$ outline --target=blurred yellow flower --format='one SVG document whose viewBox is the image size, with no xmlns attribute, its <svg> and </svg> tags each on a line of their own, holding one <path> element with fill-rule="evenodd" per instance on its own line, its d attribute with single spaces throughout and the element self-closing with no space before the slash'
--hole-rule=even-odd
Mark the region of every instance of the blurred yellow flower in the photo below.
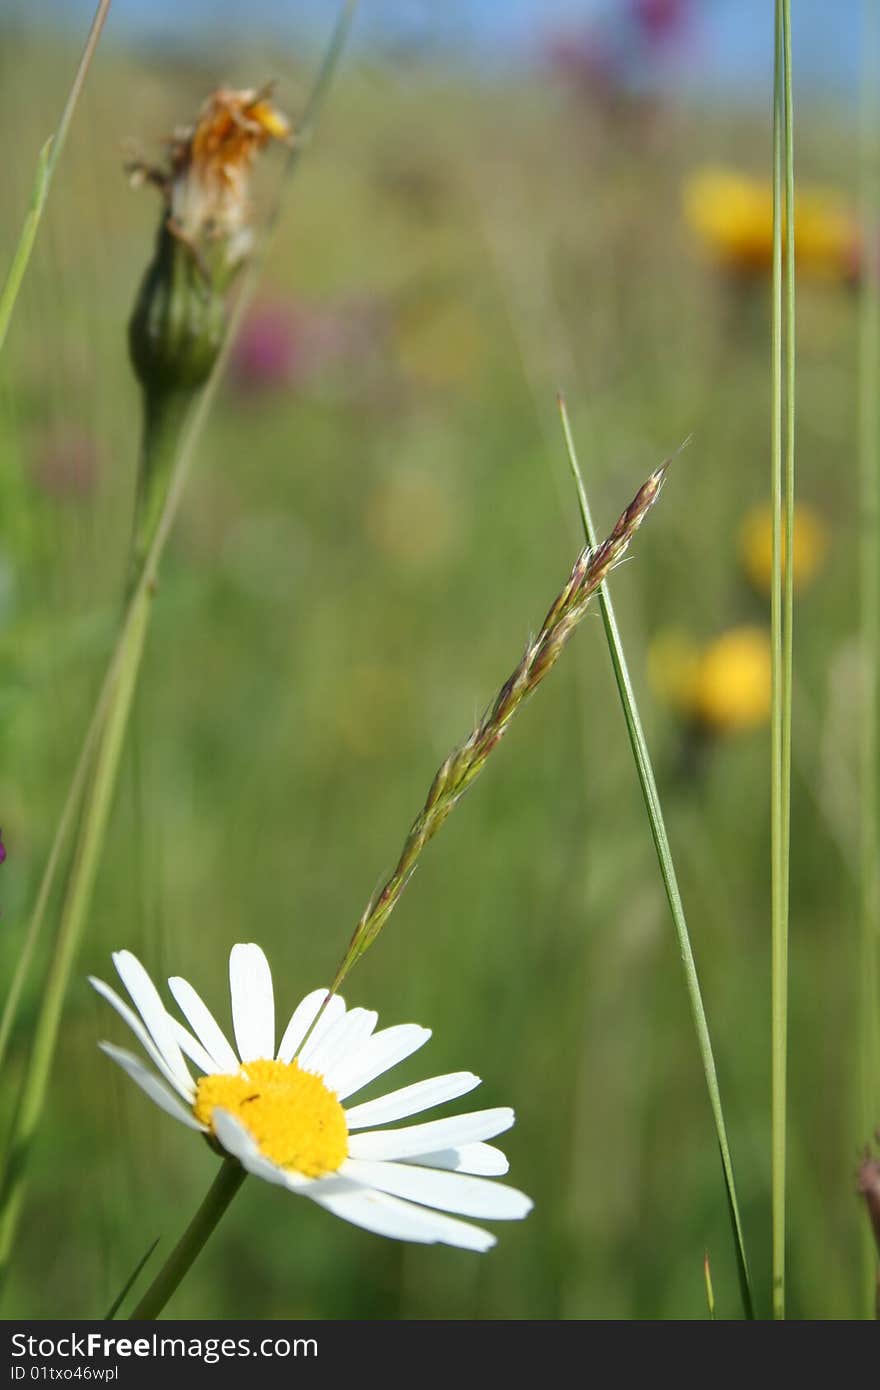
<svg viewBox="0 0 880 1390">
<path fill-rule="evenodd" d="M 768 594 L 770 590 L 772 570 L 772 513 L 769 505 L 758 505 L 748 512 L 740 528 L 739 537 L 739 551 L 743 569 L 750 583 L 761 593 Z M 796 591 L 809 585 L 821 568 L 828 550 L 828 531 L 819 514 L 805 504 L 797 503 L 794 517 L 793 582 Z M 785 553 L 785 539 L 783 534 L 783 558 Z"/>
<path fill-rule="evenodd" d="M 682 191 L 685 217 L 714 260 L 726 270 L 757 275 L 771 270 L 773 221 L 772 190 L 769 181 L 753 178 L 727 169 L 710 167 L 690 175 Z M 817 187 L 800 188 L 795 194 L 795 258 L 799 273 L 827 280 L 843 280 L 854 276 L 858 260 L 858 230 L 855 216 L 835 190 Z"/>
<path fill-rule="evenodd" d="M 741 626 L 730 629 L 701 647 L 685 634 L 674 632 L 662 633 L 651 646 L 648 662 L 649 679 L 656 693 L 692 723 L 706 731 L 718 734 L 732 733 L 761 726 L 769 718 L 771 694 L 771 659 L 769 635 L 765 629 L 752 626 Z"/>
</svg>

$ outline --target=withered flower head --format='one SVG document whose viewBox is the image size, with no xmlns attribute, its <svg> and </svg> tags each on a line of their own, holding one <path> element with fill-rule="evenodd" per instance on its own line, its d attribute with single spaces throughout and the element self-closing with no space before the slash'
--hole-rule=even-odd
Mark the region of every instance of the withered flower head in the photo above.
<svg viewBox="0 0 880 1390">
<path fill-rule="evenodd" d="M 247 258 L 252 246 L 248 185 L 256 154 L 272 140 L 288 140 L 291 125 L 270 101 L 266 88 L 258 90 L 219 89 L 207 99 L 193 127 L 178 131 L 170 141 L 167 167 L 161 168 L 139 162 L 128 166 L 134 184 L 149 182 L 161 189 L 163 204 L 154 253 L 144 275 L 129 323 L 129 346 L 133 366 L 144 393 L 144 440 L 137 507 L 135 559 L 142 558 L 153 536 L 167 488 L 169 468 L 183 416 L 206 381 L 218 357 L 225 331 L 230 283 Z"/>
<path fill-rule="evenodd" d="M 291 125 L 269 100 L 266 88 L 258 90 L 219 89 L 206 100 L 194 126 L 179 130 L 169 143 L 169 163 L 164 169 L 139 162 L 128 165 L 134 184 L 152 183 L 162 191 L 164 205 L 155 254 L 143 282 L 130 325 L 131 356 L 140 381 L 148 388 L 191 390 L 204 382 L 216 357 L 225 321 L 224 293 L 252 247 L 248 185 L 256 154 L 272 140 L 288 140 Z"/>
<path fill-rule="evenodd" d="M 248 183 L 256 154 L 272 140 L 287 141 L 291 133 L 290 123 L 268 99 L 268 91 L 223 89 L 217 90 L 205 101 L 195 125 L 178 130 L 170 142 L 168 171 L 136 165 L 131 169 L 136 181 L 148 180 L 157 184 L 165 194 L 169 229 L 200 255 L 209 251 L 212 245 L 222 244 L 226 265 L 234 268 L 248 253 L 250 246 Z"/>
</svg>

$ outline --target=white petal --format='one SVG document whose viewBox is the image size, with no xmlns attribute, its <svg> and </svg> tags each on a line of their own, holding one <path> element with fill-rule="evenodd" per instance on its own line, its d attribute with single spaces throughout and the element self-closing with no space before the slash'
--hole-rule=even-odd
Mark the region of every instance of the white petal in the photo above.
<svg viewBox="0 0 880 1390">
<path fill-rule="evenodd" d="M 396 1239 L 427 1244 L 440 1243 L 484 1252 L 495 1244 L 495 1236 L 478 1228 L 370 1189 L 344 1188 L 335 1180 L 329 1180 L 327 1186 L 321 1180 L 313 1183 L 305 1190 L 305 1194 L 336 1215 L 356 1225 L 380 1235 Z"/>
<path fill-rule="evenodd" d="M 114 965 L 125 987 L 168 1066 L 177 1078 L 179 1088 L 191 1093 L 193 1083 L 175 1037 L 172 1020 L 164 1006 L 155 985 L 140 961 L 128 950 L 113 953 Z"/>
<path fill-rule="evenodd" d="M 206 1075 L 214 1074 L 217 1070 L 215 1061 L 206 1051 L 200 1042 L 177 1020 L 172 1018 L 175 1035 L 183 1053 Z"/>
<path fill-rule="evenodd" d="M 327 988 L 321 988 L 313 991 L 302 1000 L 293 1013 L 282 1038 L 277 1055 L 279 1061 L 289 1063 L 306 1035 L 328 994 Z"/>
<path fill-rule="evenodd" d="M 202 1127 L 193 1116 L 153 1073 L 148 1070 L 138 1058 L 126 1050 L 102 1041 L 99 1046 L 103 1052 L 120 1065 L 127 1073 L 156 1104 L 167 1113 L 189 1127 L 200 1131 Z"/>
<path fill-rule="evenodd" d="M 344 999 L 337 995 L 333 995 L 328 998 L 325 991 L 326 1006 L 321 1013 L 301 1048 L 296 1054 L 296 1061 L 300 1066 L 313 1070 L 312 1058 L 315 1054 L 319 1045 L 332 1029 L 346 1014 L 346 1007 Z"/>
<path fill-rule="evenodd" d="M 411 1024 L 402 1024 L 383 1030 L 373 1036 L 357 1054 L 326 1074 L 325 1079 L 329 1087 L 336 1092 L 339 1099 L 343 1100 L 360 1089 L 419 1049 L 431 1036 L 430 1030 Z"/>
<path fill-rule="evenodd" d="M 192 986 L 183 977 L 171 977 L 168 982 L 171 993 L 196 1036 L 215 1063 L 214 1071 L 225 1074 L 235 1074 L 239 1069 L 239 1059 L 213 1015 Z"/>
<path fill-rule="evenodd" d="M 380 1125 L 416 1114 L 465 1094 L 480 1084 L 480 1078 L 469 1072 L 461 1072 L 428 1079 L 400 1089 L 346 1111 L 346 1121 L 350 1131 L 370 1125 Z"/>
<path fill-rule="evenodd" d="M 523 1218 L 532 1208 L 533 1202 L 517 1189 L 481 1178 L 393 1162 L 377 1162 L 347 1159 L 340 1172 L 364 1185 L 430 1207 L 473 1218 L 503 1220 Z"/>
<path fill-rule="evenodd" d="M 188 1103 L 195 1096 L 195 1087 L 191 1079 L 183 1086 L 148 1032 L 141 1020 L 111 987 L 95 977 L 89 976 L 89 981 L 95 989 L 116 1011 L 135 1035 L 157 1068 L 173 1087 Z"/>
<path fill-rule="evenodd" d="M 485 1176 L 502 1176 L 508 1172 L 509 1164 L 505 1154 L 500 1150 L 488 1144 L 477 1142 L 418 1156 L 419 1165 L 436 1167 L 454 1171 Z"/>
<path fill-rule="evenodd" d="M 377 1012 L 354 1007 L 345 1013 L 317 1039 L 313 1048 L 311 1037 L 298 1058 L 299 1063 L 324 1076 L 332 1068 L 339 1065 L 354 1054 L 372 1033 L 377 1021 Z"/>
<path fill-rule="evenodd" d="M 398 1159 L 413 1158 L 445 1148 L 490 1138 L 510 1128 L 514 1122 L 514 1113 L 510 1108 L 502 1107 L 457 1116 L 390 1131 L 373 1131 L 352 1135 L 349 1142 L 349 1155 L 354 1158 L 377 1159 Z"/>
<path fill-rule="evenodd" d="M 218 1139 L 225 1151 L 233 1156 L 251 1173 L 271 1183 L 289 1188 L 294 1188 L 307 1184 L 309 1180 L 281 1168 L 262 1154 L 250 1132 L 228 1112 L 215 1108 L 211 1117 L 213 1127 Z"/>
<path fill-rule="evenodd" d="M 260 947 L 253 943 L 239 943 L 232 947 L 229 962 L 229 972 L 234 1034 L 242 1062 L 261 1059 L 274 1059 L 275 1053 L 274 999 L 271 972 L 266 956 Z"/>
</svg>

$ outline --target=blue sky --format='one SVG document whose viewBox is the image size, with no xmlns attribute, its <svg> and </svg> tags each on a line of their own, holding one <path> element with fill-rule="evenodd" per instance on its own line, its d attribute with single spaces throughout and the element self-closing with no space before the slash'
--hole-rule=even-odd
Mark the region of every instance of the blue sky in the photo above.
<svg viewBox="0 0 880 1390">
<path fill-rule="evenodd" d="M 624 0 L 361 0 L 355 35 L 360 43 L 389 45 L 402 39 L 428 41 L 475 63 L 521 62 L 540 49 L 550 32 L 584 26 L 599 14 L 614 15 Z M 692 0 L 694 23 L 691 43 L 667 73 L 668 79 L 695 88 L 723 85 L 733 91 L 766 92 L 770 80 L 773 0 Z M 326 30 L 336 9 L 331 0 L 113 0 L 110 32 L 139 34 L 169 42 L 216 26 L 252 33 L 255 28 L 266 28 L 293 39 L 305 29 L 315 34 Z M 825 94 L 846 95 L 856 81 L 861 0 L 797 0 L 794 9 L 794 67 L 802 88 Z M 3 0 L 7 11 L 23 7 L 32 18 L 61 16 L 67 24 L 83 29 L 94 5 L 91 0 Z"/>
</svg>

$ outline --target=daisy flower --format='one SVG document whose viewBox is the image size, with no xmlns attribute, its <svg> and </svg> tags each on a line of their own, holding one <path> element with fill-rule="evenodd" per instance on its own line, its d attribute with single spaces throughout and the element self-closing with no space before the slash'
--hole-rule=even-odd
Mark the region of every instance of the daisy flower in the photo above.
<svg viewBox="0 0 880 1390">
<path fill-rule="evenodd" d="M 105 983 L 90 976 L 91 984 L 117 1011 L 141 1043 L 155 1070 L 130 1052 L 104 1041 L 100 1045 L 158 1106 L 193 1130 L 201 1131 L 216 1150 L 233 1157 L 248 1172 L 310 1199 L 341 1218 L 383 1236 L 426 1244 L 437 1242 L 483 1252 L 496 1243 L 494 1235 L 457 1217 L 510 1220 L 524 1217 L 533 1204 L 522 1192 L 488 1179 L 507 1172 L 506 1156 L 486 1142 L 513 1126 L 514 1114 L 511 1108 L 488 1109 L 391 1129 L 381 1128 L 462 1096 L 479 1084 L 479 1078 L 467 1071 L 431 1078 L 354 1105 L 349 1103 L 360 1091 L 420 1048 L 432 1033 L 412 1023 L 376 1030 L 377 1012 L 346 1006 L 342 998 L 317 988 L 296 1006 L 277 1047 L 272 976 L 266 956 L 257 944 L 236 944 L 230 953 L 229 972 L 235 1049 L 196 991 L 180 976 L 169 979 L 169 988 L 188 1027 L 167 1011 L 149 974 L 130 951 L 115 952 L 112 960 L 135 1009 Z"/>
</svg>

